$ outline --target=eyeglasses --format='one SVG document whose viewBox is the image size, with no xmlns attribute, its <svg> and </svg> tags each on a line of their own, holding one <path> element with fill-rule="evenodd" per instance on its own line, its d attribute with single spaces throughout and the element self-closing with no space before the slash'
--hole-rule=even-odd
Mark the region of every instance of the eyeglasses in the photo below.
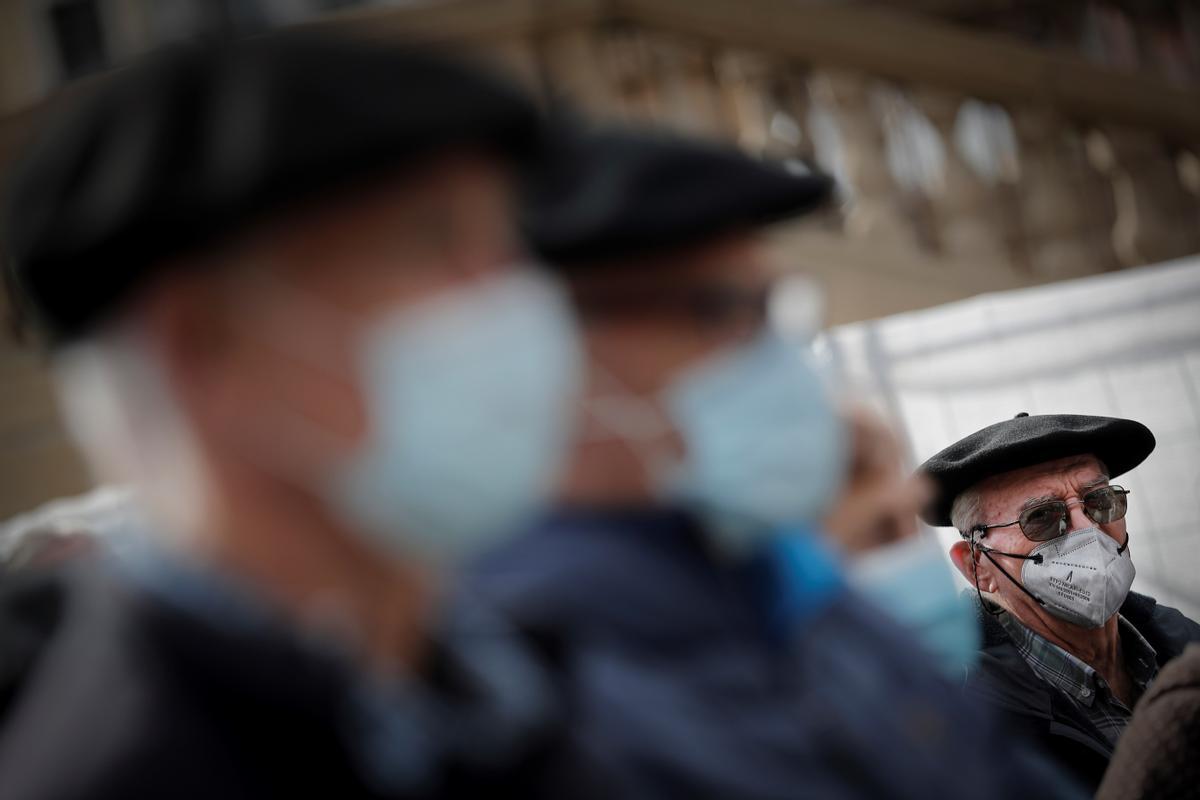
<svg viewBox="0 0 1200 800">
<path fill-rule="evenodd" d="M 971 533 L 985 533 L 991 529 L 1019 525 L 1024 537 L 1035 542 L 1044 542 L 1066 533 L 1069 506 L 1077 503 L 1081 505 L 1086 516 L 1095 524 L 1107 524 L 1124 518 L 1127 512 L 1129 491 L 1119 486 L 1106 486 L 1089 491 L 1078 501 L 1053 500 L 1033 506 L 1024 510 L 1016 521 L 998 524 L 973 526 Z"/>
</svg>

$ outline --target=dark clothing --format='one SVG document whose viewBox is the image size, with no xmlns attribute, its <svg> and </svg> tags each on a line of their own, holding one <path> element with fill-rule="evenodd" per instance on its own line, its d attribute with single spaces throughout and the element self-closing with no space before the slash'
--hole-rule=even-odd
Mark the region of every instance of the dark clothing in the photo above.
<svg viewBox="0 0 1200 800">
<path fill-rule="evenodd" d="M 740 566 L 708 554 L 699 528 L 686 515 L 663 511 L 608 513 L 561 512 L 480 564 L 472 574 L 474 588 L 524 628 L 566 643 L 560 666 L 575 719 L 572 726 L 590 750 L 622 777 L 622 798 L 1073 797 L 1075 790 L 1035 756 L 1004 739 L 984 714 L 964 701 L 921 651 L 881 613 L 839 584 L 789 625 L 780 626 L 770 598 L 770 575 L 754 564 Z"/>
<path fill-rule="evenodd" d="M 1125 736 L 1118 745 L 1097 795 L 1097 800 L 1179 800 L 1200 796 L 1200 653 L 1200 645 L 1189 645 L 1183 654 L 1170 663 L 1135 708 L 1133 718 Z"/>
<path fill-rule="evenodd" d="M 1072 698 L 1040 677 L 1032 670 L 1002 626 L 981 608 L 980 615 L 983 627 L 983 643 L 980 661 L 968 676 L 967 694 L 998 709 L 1011 729 L 1072 773 L 1085 787 L 1094 792 L 1113 754 L 1113 748 L 1106 736 Z M 1188 642 L 1200 641 L 1200 626 L 1174 609 L 1158 605 L 1153 598 L 1131 592 L 1119 612 L 1152 647 L 1160 668 L 1183 651 Z"/>
<path fill-rule="evenodd" d="M 190 586 L 169 597 L 109 569 L 94 566 L 71 575 L 13 576 L 0 591 L 0 715 L 0 796 L 8 800 L 66 800 L 70 798 L 149 798 L 384 797 L 548 797 L 609 796 L 572 755 L 549 684 L 512 686 L 513 664 L 522 662 L 519 642 L 457 618 L 431 641 L 431 654 L 420 673 L 394 682 L 370 678 L 325 642 L 301 634 L 260 608 L 248 611 L 218 588 L 196 603 Z M 526 660 L 541 675 L 538 659 Z"/>
<path fill-rule="evenodd" d="M 1134 694 L 1128 705 L 1114 693 L 1103 676 L 1085 662 L 1026 627 L 1010 614 L 1003 612 L 996 617 L 1033 671 L 1042 679 L 1070 698 L 1114 747 L 1123 734 L 1132 714 L 1131 707 L 1158 673 L 1156 652 L 1128 620 L 1118 615 L 1118 627 L 1122 651 Z"/>
</svg>

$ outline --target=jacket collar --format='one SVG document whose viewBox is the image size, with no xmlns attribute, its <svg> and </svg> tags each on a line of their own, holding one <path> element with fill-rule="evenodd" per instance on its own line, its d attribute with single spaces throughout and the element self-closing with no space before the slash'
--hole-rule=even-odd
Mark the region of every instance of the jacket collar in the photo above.
<svg viewBox="0 0 1200 800">
<path fill-rule="evenodd" d="M 1157 652 L 1162 649 L 1156 640 L 1157 624 L 1154 619 L 1157 606 L 1157 602 L 1154 598 L 1131 591 L 1118 612 L 1129 621 Z M 1011 643 L 1011 639 L 996 617 L 986 612 L 973 591 L 967 591 L 981 624 L 983 650 Z"/>
<path fill-rule="evenodd" d="M 1087 747 L 1106 759 L 1111 757 L 1112 749 L 1101 732 L 1064 697 L 1058 697 L 1056 690 L 1036 675 L 997 619 L 980 605 L 974 592 L 969 592 L 972 603 L 976 609 L 982 632 L 982 642 L 979 662 L 967 676 L 966 692 L 1006 712 L 1041 720 L 1050 734 L 1070 739 Z"/>
<path fill-rule="evenodd" d="M 998 619 L 981 606 L 975 592 L 971 591 L 969 597 L 977 612 L 982 634 L 980 661 L 968 677 L 967 691 L 990 703 L 1010 712 L 1046 720 L 1051 734 L 1072 738 L 1109 757 L 1111 750 L 1100 733 L 1088 734 L 1094 727 L 1067 702 L 1057 697 L 1055 690 L 1036 675 L 1026 662 Z M 1160 664 L 1180 650 L 1160 628 L 1157 618 L 1157 603 L 1152 597 L 1130 592 L 1119 611 L 1155 650 Z"/>
</svg>

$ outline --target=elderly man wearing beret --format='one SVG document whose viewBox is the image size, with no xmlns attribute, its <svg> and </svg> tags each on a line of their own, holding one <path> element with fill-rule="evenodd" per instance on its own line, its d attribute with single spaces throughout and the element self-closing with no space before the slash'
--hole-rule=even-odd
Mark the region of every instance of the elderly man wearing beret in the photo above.
<svg viewBox="0 0 1200 800">
<path fill-rule="evenodd" d="M 953 525 L 963 538 L 951 547 L 951 559 L 976 591 L 985 632 L 981 660 L 968 679 L 968 692 L 998 707 L 1020 733 L 1074 772 L 1089 787 L 1095 788 L 1131 715 L 1131 709 L 1164 664 L 1182 652 L 1188 642 L 1200 640 L 1200 625 L 1130 589 L 1135 573 L 1132 557 L 1137 542 L 1124 521 L 1131 492 L 1112 481 L 1147 459 L 1156 442 L 1147 427 L 1133 420 L 1078 415 L 1020 415 L 969 435 L 929 459 L 921 469 L 936 482 L 939 494 L 923 516 L 932 525 Z"/>
<path fill-rule="evenodd" d="M 69 422 L 102 480 L 134 484 L 147 519 L 122 537 L 114 557 L 64 575 L 25 575 L 4 581 L 0 798 L 150 798 L 578 796 L 602 789 L 600 779 L 567 754 L 552 682 L 523 640 L 478 602 L 440 603 L 445 566 L 477 549 L 538 505 L 555 472 L 576 394 L 576 336 L 569 305 L 550 277 L 523 265 L 512 199 L 514 170 L 537 152 L 542 120 L 526 97 L 493 77 L 426 52 L 287 32 L 234 44 L 185 46 L 104 77 L 48 129 L 20 163 L 4 222 L 14 296 L 48 340 Z"/>
</svg>

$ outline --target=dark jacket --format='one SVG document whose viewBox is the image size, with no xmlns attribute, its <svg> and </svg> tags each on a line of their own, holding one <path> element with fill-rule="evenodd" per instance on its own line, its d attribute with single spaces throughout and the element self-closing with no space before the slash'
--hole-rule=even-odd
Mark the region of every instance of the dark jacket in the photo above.
<svg viewBox="0 0 1200 800">
<path fill-rule="evenodd" d="M 1114 750 L 1106 738 L 1064 693 L 1044 681 L 1034 673 L 997 620 L 979 609 L 984 638 L 980 660 L 968 677 L 967 693 L 996 709 L 1015 733 L 1049 755 L 1093 793 L 1099 784 Z M 1200 641 L 1200 626 L 1174 609 L 1160 605 L 1152 598 L 1131 592 L 1119 611 L 1154 648 L 1160 668 L 1181 653 L 1189 642 Z"/>
<path fill-rule="evenodd" d="M 605 797 L 599 779 L 574 758 L 553 701 L 538 707 L 546 713 L 515 715 L 471 677 L 491 663 L 496 642 L 453 627 L 432 638 L 429 657 L 414 680 L 385 686 L 369 679 L 346 658 L 267 615 L 244 614 L 216 592 L 212 614 L 162 596 L 110 569 L 87 567 L 68 574 L 6 577 L 0 591 L 0 793 L 6 800 L 64 800 L 88 798 L 449 797 Z M 501 675 L 495 684 L 503 687 L 513 675 Z"/>
<path fill-rule="evenodd" d="M 794 798 L 1075 797 L 1075 788 L 1033 754 L 1005 739 L 985 713 L 963 701 L 904 632 L 841 585 L 797 626 L 780 627 L 768 601 L 770 578 L 756 563 L 736 564 L 710 555 L 699 528 L 686 515 L 651 510 L 625 513 L 563 512 L 482 562 L 473 572 L 472 585 L 526 629 L 566 643 L 559 663 L 576 731 L 592 753 L 622 778 L 621 798 Z"/>
</svg>

